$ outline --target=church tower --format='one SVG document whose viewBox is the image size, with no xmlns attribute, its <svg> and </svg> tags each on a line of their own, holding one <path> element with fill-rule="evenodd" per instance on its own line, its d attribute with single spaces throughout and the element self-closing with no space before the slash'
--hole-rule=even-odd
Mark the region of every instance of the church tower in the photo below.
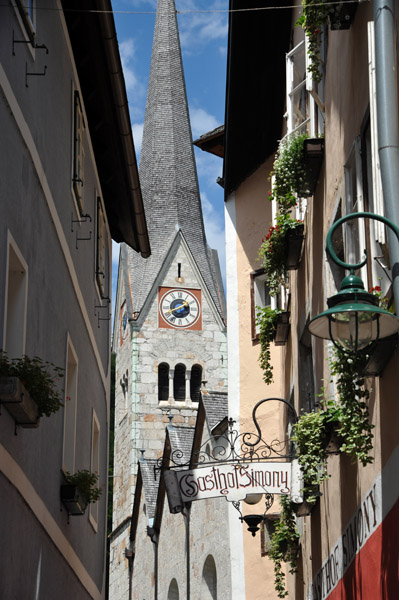
<svg viewBox="0 0 399 600">
<path fill-rule="evenodd" d="M 116 354 L 116 377 L 113 521 L 111 538 L 110 579 L 112 600 L 123 597 L 124 590 L 118 587 L 118 581 L 126 581 L 126 562 L 124 550 L 128 546 L 129 528 L 136 482 L 138 460 L 142 450 L 145 458 L 154 459 L 162 455 L 169 414 L 176 426 L 194 427 L 200 391 L 227 392 L 227 356 L 224 294 L 217 253 L 208 246 L 205 234 L 188 110 L 175 5 L 174 0 L 158 0 L 139 172 L 152 253 L 148 259 L 143 259 L 125 245 L 121 245 L 114 329 L 113 349 Z"/>
</svg>

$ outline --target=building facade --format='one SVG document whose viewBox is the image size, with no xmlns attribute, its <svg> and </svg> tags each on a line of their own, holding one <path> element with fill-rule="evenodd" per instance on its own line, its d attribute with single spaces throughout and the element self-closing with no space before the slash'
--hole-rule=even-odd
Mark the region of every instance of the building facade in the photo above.
<svg viewBox="0 0 399 600">
<path fill-rule="evenodd" d="M 319 56 L 310 59 L 319 62 L 315 70 L 309 70 L 309 42 L 302 28 L 294 26 L 303 8 L 268 10 L 262 1 L 250 4 L 257 10 L 241 19 L 239 12 L 230 16 L 224 176 L 226 194 L 227 274 L 227 300 L 229 320 L 229 402 L 233 402 L 242 424 L 247 420 L 252 389 L 261 397 L 279 396 L 290 402 L 299 415 L 326 411 L 319 394 L 342 408 L 346 401 L 339 383 L 352 368 L 355 355 L 348 354 L 337 370 L 332 343 L 311 335 L 307 324 L 326 307 L 327 299 L 338 291 L 345 272 L 326 252 L 326 235 L 333 223 L 347 214 L 366 211 L 385 216 L 398 226 L 393 183 L 399 174 L 399 164 L 387 148 L 397 148 L 396 53 L 398 3 L 375 3 L 353 7 L 347 2 L 326 9 L 318 25 Z M 398 358 L 395 339 L 370 347 L 368 360 L 354 377 L 358 381 L 349 421 L 356 422 L 362 413 L 372 428 L 372 444 L 362 461 L 355 456 L 361 445 L 359 438 L 351 457 L 343 442 L 324 460 L 330 477 L 322 482 L 311 513 L 295 519 L 299 540 L 295 574 L 285 573 L 284 584 L 290 598 L 323 599 L 344 598 L 393 598 L 398 595 L 397 558 L 398 553 L 397 530 L 398 487 L 392 473 L 396 468 L 398 441 L 396 428 L 397 408 L 394 391 Z M 312 193 L 297 192 L 290 215 L 304 221 L 304 238 L 299 268 L 288 272 L 278 298 L 269 299 L 267 273 L 256 259 L 270 227 L 275 226 L 279 202 L 267 200 L 276 182 L 268 177 L 275 168 L 275 154 L 280 141 L 304 132 L 325 150 Z M 345 263 L 359 263 L 367 247 L 368 263 L 358 270 L 366 287 L 389 299 L 395 286 L 396 245 L 377 221 L 362 219 L 345 222 L 332 241 L 336 252 Z M 258 357 L 260 348 L 252 307 L 269 305 L 289 312 L 290 328 L 284 347 L 270 346 L 274 383 L 262 384 Z M 274 587 L 273 563 L 268 559 L 268 546 L 246 537 L 240 549 L 245 563 L 245 588 L 242 598 L 282 597 Z M 265 425 L 265 431 L 278 420 L 281 432 L 291 435 L 285 419 L 274 414 Z M 231 1 L 231 10 L 245 8 L 241 1 Z M 381 361 L 381 347 L 385 347 L 387 362 Z M 263 594 L 251 591 L 254 584 Z M 259 382 L 250 389 L 249 382 Z"/>
<path fill-rule="evenodd" d="M 204 387 L 211 392 L 226 392 L 227 376 L 227 357 L 224 294 L 217 255 L 207 244 L 204 228 L 188 111 L 174 0 L 158 0 L 140 164 L 140 174 L 146 213 L 149 217 L 149 231 L 152 253 L 148 260 L 138 259 L 125 245 L 121 248 L 113 346 L 116 356 L 115 449 L 114 472 L 113 529 L 111 536 L 110 597 L 116 600 L 129 593 L 129 585 L 134 598 L 145 589 L 156 595 L 154 566 L 148 565 L 148 573 L 139 573 L 140 552 L 135 556 L 133 588 L 126 553 L 130 551 L 130 526 L 140 458 L 151 460 L 162 457 L 165 444 L 165 428 L 171 416 L 175 427 L 195 427 L 201 391 Z M 164 577 L 180 581 L 176 565 L 163 565 Z M 166 527 L 156 533 L 167 548 L 172 527 Z M 192 527 L 192 536 L 200 535 L 200 519 Z M 204 543 L 203 554 L 195 560 L 206 560 L 206 548 Z M 151 540 L 144 544 L 151 549 Z"/>
<path fill-rule="evenodd" d="M 75 13 L 76 3 L 48 2 L 45 7 L 19 1 L 0 9 L 1 166 L 0 201 L 0 342 L 3 368 L 5 351 L 9 360 L 26 357 L 43 365 L 55 387 L 56 411 L 48 416 L 46 406 L 37 412 L 44 390 L 34 393 L 29 372 L 19 376 L 34 401 L 32 413 L 24 408 L 28 393 L 12 383 L 12 398 L 2 386 L 0 426 L 0 494 L 1 500 L 0 535 L 6 549 L 0 567 L 0 598 L 106 598 L 106 538 L 110 386 L 110 333 L 111 239 L 123 240 L 145 256 L 150 252 L 140 188 L 126 183 L 138 180 L 131 129 L 124 132 L 122 122 L 130 123 L 124 108 L 127 103 L 110 2 L 91 2 L 90 8 L 109 12 L 94 17 L 86 12 Z M 66 483 L 65 475 L 83 471 L 97 475 L 102 494 L 99 500 L 86 507 L 82 516 L 73 516 L 61 500 L 60 487 Z M 62 370 L 59 378 L 51 364 Z M 110 65 L 119 65 L 119 75 Z"/>
</svg>

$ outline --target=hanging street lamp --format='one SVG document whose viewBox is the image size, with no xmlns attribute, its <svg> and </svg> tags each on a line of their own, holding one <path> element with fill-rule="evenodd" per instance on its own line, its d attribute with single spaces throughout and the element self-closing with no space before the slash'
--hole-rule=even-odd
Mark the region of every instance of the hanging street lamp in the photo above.
<svg viewBox="0 0 399 600">
<path fill-rule="evenodd" d="M 361 278 L 355 275 L 355 271 L 367 264 L 367 252 L 363 261 L 352 265 L 344 262 L 336 255 L 332 243 L 332 237 L 335 230 L 345 222 L 353 219 L 364 218 L 373 219 L 382 222 L 393 230 L 399 242 L 399 228 L 385 217 L 366 212 L 348 214 L 335 222 L 327 234 L 326 246 L 332 260 L 337 264 L 351 273 L 343 279 L 339 292 L 327 300 L 328 309 L 311 320 L 308 325 L 308 329 L 311 334 L 324 339 L 330 339 L 336 347 L 347 352 L 355 352 L 363 350 L 379 339 L 392 335 L 399 330 L 399 319 L 394 315 L 380 306 L 378 297 L 366 291 Z"/>
</svg>

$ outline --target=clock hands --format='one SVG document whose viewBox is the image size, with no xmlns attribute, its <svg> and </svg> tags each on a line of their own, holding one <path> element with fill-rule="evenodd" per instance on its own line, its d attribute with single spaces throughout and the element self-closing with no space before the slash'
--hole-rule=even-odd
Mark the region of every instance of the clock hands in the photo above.
<svg viewBox="0 0 399 600">
<path fill-rule="evenodd" d="M 185 307 L 188 306 L 188 302 L 184 300 L 183 300 L 181 305 L 180 303 L 180 305 L 168 310 L 165 314 L 168 314 Z"/>
</svg>

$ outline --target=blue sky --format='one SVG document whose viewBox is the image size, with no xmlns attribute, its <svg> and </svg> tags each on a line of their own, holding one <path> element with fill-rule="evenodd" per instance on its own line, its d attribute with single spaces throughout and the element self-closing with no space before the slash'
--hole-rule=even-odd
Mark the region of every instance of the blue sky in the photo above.
<svg viewBox="0 0 399 600">
<path fill-rule="evenodd" d="M 194 139 L 224 123 L 224 111 L 226 76 L 228 0 L 175 0 L 177 10 L 192 131 Z M 113 0 L 112 4 L 124 72 L 137 157 L 139 161 L 151 56 L 152 43 L 155 20 L 156 0 Z M 216 182 L 217 177 L 222 176 L 222 159 L 195 148 L 196 160 L 207 239 L 210 246 L 218 250 L 223 274 L 225 269 L 224 226 L 224 207 L 223 190 Z M 114 243 L 113 252 L 113 279 L 115 284 L 117 274 L 118 246 Z"/>
</svg>

